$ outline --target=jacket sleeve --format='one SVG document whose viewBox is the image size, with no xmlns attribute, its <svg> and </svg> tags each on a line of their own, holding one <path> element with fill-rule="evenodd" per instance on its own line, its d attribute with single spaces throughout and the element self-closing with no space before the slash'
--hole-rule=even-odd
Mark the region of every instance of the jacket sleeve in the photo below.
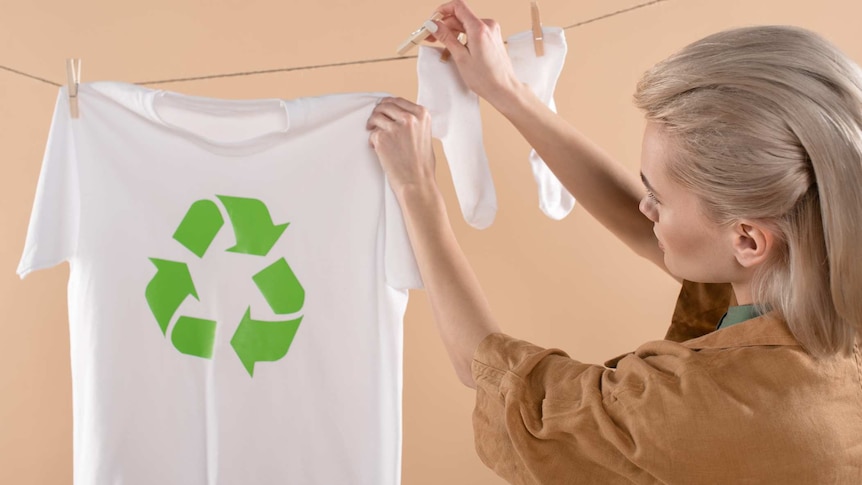
<svg viewBox="0 0 862 485">
<path fill-rule="evenodd" d="M 674 435 L 660 430 L 667 426 L 662 409 L 663 403 L 697 397 L 682 395 L 689 370 L 686 364 L 691 350 L 673 342 L 663 341 L 650 342 L 620 361 L 617 370 L 584 363 L 570 358 L 560 349 L 545 349 L 503 334 L 492 334 L 482 341 L 475 354 L 471 369 L 478 388 L 473 420 L 477 452 L 484 463 L 502 477 L 514 484 L 555 483 L 575 484 L 656 483 L 651 464 L 663 459 L 665 438 Z"/>
</svg>

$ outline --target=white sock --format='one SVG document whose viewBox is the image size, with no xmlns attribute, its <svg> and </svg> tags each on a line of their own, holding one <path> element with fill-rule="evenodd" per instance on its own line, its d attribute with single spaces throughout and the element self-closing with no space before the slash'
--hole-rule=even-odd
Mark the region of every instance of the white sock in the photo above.
<svg viewBox="0 0 862 485">
<path fill-rule="evenodd" d="M 424 106 L 430 113 L 432 121 L 432 136 L 441 140 L 463 216 L 470 225 L 478 229 L 485 229 L 493 223 L 497 209 L 496 196 L 487 157 L 484 149 L 478 96 L 464 84 L 453 61 L 441 62 L 440 58 L 443 48 L 420 46 L 417 64 L 418 80 L 417 104 Z"/>
<path fill-rule="evenodd" d="M 553 94 L 566 57 L 567 45 L 563 30 L 558 27 L 543 27 L 544 56 L 538 58 L 535 52 L 532 31 L 528 31 L 514 34 L 508 38 L 508 51 L 517 78 L 528 85 L 540 100 L 556 112 Z M 529 157 L 534 177 L 539 189 L 539 208 L 550 218 L 560 220 L 570 213 L 576 201 L 560 182 L 534 150 L 532 150 Z"/>
</svg>

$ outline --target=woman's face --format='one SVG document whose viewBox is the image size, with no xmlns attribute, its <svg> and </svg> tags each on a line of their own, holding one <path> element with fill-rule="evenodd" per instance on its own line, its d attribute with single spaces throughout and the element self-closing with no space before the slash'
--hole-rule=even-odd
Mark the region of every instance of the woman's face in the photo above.
<svg viewBox="0 0 862 485">
<path fill-rule="evenodd" d="M 699 199 L 692 193 L 667 176 L 667 166 L 672 147 L 659 124 L 649 121 L 645 131 L 642 148 L 641 176 L 647 192 L 640 203 L 639 210 L 654 223 L 654 233 L 664 254 L 664 262 L 670 273 L 679 278 L 697 282 L 729 282 L 738 267 L 732 251 L 733 233 L 730 228 L 722 228 L 708 219 L 702 211 Z"/>
</svg>

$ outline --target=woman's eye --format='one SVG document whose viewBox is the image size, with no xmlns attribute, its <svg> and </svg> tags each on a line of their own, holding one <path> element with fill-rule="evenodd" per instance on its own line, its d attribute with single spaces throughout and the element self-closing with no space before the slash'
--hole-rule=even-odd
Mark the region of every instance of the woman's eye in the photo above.
<svg viewBox="0 0 862 485">
<path fill-rule="evenodd" d="M 647 191 L 648 197 L 653 200 L 653 201 L 657 203 L 659 202 L 655 195 L 650 191 Z"/>
</svg>

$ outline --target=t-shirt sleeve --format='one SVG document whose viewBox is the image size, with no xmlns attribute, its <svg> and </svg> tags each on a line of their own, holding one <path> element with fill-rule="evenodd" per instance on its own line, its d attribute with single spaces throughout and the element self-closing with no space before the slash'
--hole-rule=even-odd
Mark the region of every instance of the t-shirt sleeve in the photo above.
<svg viewBox="0 0 862 485">
<path fill-rule="evenodd" d="M 627 357 L 617 370 L 576 361 L 559 349 L 546 349 L 499 333 L 487 336 L 476 350 L 472 364 L 472 372 L 477 388 L 473 422 L 477 453 L 486 465 L 511 483 L 642 483 L 656 481 L 648 470 L 650 461 L 661 460 L 662 445 L 651 442 L 666 423 L 642 411 L 652 409 L 661 411 L 663 402 L 672 400 L 683 366 L 677 366 L 690 351 L 673 342 L 658 342 L 662 356 L 655 361 L 634 356 Z"/>
<path fill-rule="evenodd" d="M 79 227 L 80 194 L 77 167 L 72 134 L 72 126 L 66 89 L 62 87 L 59 92 L 44 154 L 22 256 L 16 272 L 22 279 L 33 271 L 50 267 L 71 259 L 76 250 Z"/>
<path fill-rule="evenodd" d="M 384 206 L 385 214 L 385 262 L 385 272 L 387 284 L 393 288 L 402 290 L 409 289 L 422 289 L 423 285 L 416 260 L 411 246 L 400 206 L 387 180 L 385 184 Z"/>
</svg>

